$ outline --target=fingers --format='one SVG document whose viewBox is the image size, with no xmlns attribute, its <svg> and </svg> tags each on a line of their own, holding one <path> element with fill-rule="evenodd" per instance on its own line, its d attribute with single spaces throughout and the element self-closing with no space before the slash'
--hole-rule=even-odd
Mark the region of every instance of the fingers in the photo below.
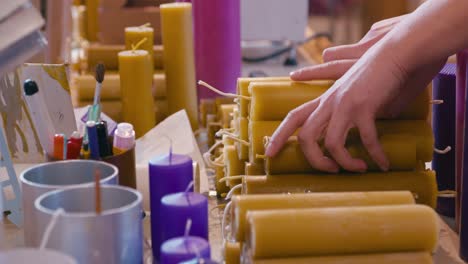
<svg viewBox="0 0 468 264">
<path fill-rule="evenodd" d="M 319 104 L 319 100 L 317 99 L 302 105 L 295 109 L 290 112 L 277 129 L 272 136 L 266 149 L 265 155 L 269 157 L 275 156 L 282 148 L 285 143 L 288 139 L 307 119 L 312 112 L 316 109 Z"/>
<path fill-rule="evenodd" d="M 378 139 L 377 131 L 375 125 L 375 121 L 371 118 L 362 118 L 357 122 L 357 126 L 359 130 L 361 140 L 364 146 L 372 158 L 380 168 L 383 171 L 388 171 L 390 165 L 388 160 Z"/>
<path fill-rule="evenodd" d="M 367 167 L 366 163 L 359 159 L 354 159 L 349 153 L 345 147 L 345 143 L 348 132 L 350 128 L 350 122 L 342 117 L 346 115 L 335 112 L 330 121 L 325 139 L 325 146 L 328 151 L 333 159 L 342 167 L 346 170 L 351 171 L 358 172 L 362 172 L 366 171 Z"/>
<path fill-rule="evenodd" d="M 303 68 L 297 71 L 292 72 L 290 76 L 292 80 L 297 81 L 304 81 L 316 79 L 339 79 L 343 75 L 355 64 L 357 60 L 340 60 L 338 61 L 333 61 L 313 66 Z"/>
<path fill-rule="evenodd" d="M 369 49 L 376 43 L 386 35 L 383 33 L 381 34 L 375 34 L 371 36 L 363 38 L 360 42 L 354 44 L 338 46 L 325 49 L 323 53 L 323 58 L 324 62 L 328 62 L 338 60 L 357 59 L 364 55 L 365 52 Z"/>
<path fill-rule="evenodd" d="M 302 150 L 307 159 L 313 168 L 315 168 L 319 170 L 333 173 L 337 173 L 339 170 L 339 166 L 331 159 L 325 156 L 319 146 L 317 142 L 320 136 L 326 125 L 329 114 L 326 114 L 324 110 L 320 112 L 314 112 L 308 119 L 302 128 L 298 136 L 298 138 Z"/>
</svg>

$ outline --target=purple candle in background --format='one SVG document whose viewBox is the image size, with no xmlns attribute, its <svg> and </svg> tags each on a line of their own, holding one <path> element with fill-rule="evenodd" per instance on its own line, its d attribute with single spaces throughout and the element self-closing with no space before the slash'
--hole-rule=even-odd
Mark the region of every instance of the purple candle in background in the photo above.
<svg viewBox="0 0 468 264">
<path fill-rule="evenodd" d="M 455 222 L 456 226 L 455 231 L 459 232 L 461 223 L 460 219 L 461 211 L 461 195 L 463 160 L 464 143 L 464 139 L 465 109 L 466 72 L 468 60 L 468 50 L 465 50 L 457 53 L 457 65 L 456 88 L 456 138 L 455 145 L 460 147 L 455 149 L 456 154 L 456 158 L 455 162 L 456 166 L 456 193 L 457 191 L 455 214 Z"/>
<path fill-rule="evenodd" d="M 468 261 L 468 166 L 466 166 L 468 159 L 468 128 L 464 126 L 462 130 L 463 145 L 456 145 L 463 149 L 462 158 L 461 178 L 459 183 L 461 183 L 461 191 L 456 193 L 461 196 L 460 201 L 460 216 L 459 223 L 460 251 L 459 255 L 464 261 Z M 463 60 L 456 62 L 465 64 L 465 79 L 464 77 L 465 85 L 465 90 L 464 88 L 465 96 L 463 99 L 465 106 L 464 110 L 467 111 L 466 105 L 468 104 L 468 98 L 466 98 L 466 87 L 468 87 L 468 83 L 465 81 L 468 80 L 468 59 L 468 53 L 465 49 L 463 56 Z M 468 124 L 468 115 L 465 111 L 464 115 L 464 124 Z M 458 60 L 458 54 L 457 57 Z"/>
<path fill-rule="evenodd" d="M 169 155 L 155 157 L 149 161 L 149 182 L 151 218 L 151 224 L 152 244 L 153 254 L 157 260 L 159 253 L 160 247 L 163 241 L 161 225 L 162 221 L 165 217 L 164 215 L 160 215 L 161 203 L 162 197 L 168 194 L 183 192 L 192 181 L 193 179 L 193 169 L 192 160 L 189 156 L 176 154 L 167 154 Z"/>
<path fill-rule="evenodd" d="M 432 163 L 432 167 L 436 172 L 438 187 L 439 191 L 455 189 L 455 107 L 456 85 L 456 64 L 450 63 L 445 65 L 433 81 L 433 99 L 438 100 L 443 100 L 442 104 L 433 105 L 432 123 L 435 140 L 435 148 L 442 150 L 449 146 L 453 149 L 445 154 L 439 154 L 435 152 Z M 455 217 L 455 197 L 438 197 L 437 208 L 437 212 L 443 215 Z"/>
<path fill-rule="evenodd" d="M 213 0 L 192 0 L 194 21 L 195 55 L 197 80 L 202 80 L 212 85 L 223 92 L 236 93 L 236 88 L 237 79 L 241 74 L 241 60 L 240 17 L 240 0 L 231 0 L 227 1 Z M 220 96 L 204 87 L 199 86 L 198 91 L 198 99 L 213 98 Z"/>
<path fill-rule="evenodd" d="M 186 224 L 188 219 L 191 219 L 192 224 L 190 230 L 189 235 L 208 239 L 208 201 L 206 197 L 201 194 L 190 192 L 179 192 L 181 193 L 172 194 L 164 196 L 161 201 L 160 215 L 162 216 L 160 223 L 163 235 L 163 241 L 176 237 L 179 237 L 184 235 Z"/>
<path fill-rule="evenodd" d="M 181 262 L 193 259 L 194 258 L 206 258 L 210 259 L 210 246 L 207 240 L 199 237 L 189 236 L 184 236 L 171 239 L 165 242 L 161 247 L 161 251 L 160 264 L 178 264 Z"/>
</svg>

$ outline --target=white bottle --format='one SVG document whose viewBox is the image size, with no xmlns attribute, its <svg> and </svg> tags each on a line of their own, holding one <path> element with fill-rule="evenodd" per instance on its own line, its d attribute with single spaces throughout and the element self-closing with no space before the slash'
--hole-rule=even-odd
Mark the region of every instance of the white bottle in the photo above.
<svg viewBox="0 0 468 264">
<path fill-rule="evenodd" d="M 113 145 L 113 154 L 116 155 L 120 154 L 124 152 L 133 148 L 135 144 L 135 132 L 132 124 L 128 123 L 119 123 L 116 130 L 114 134 Z"/>
</svg>

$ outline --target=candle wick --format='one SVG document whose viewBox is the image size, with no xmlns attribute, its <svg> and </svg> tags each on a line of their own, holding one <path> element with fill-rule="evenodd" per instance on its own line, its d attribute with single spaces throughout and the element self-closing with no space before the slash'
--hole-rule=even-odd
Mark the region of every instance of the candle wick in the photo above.
<svg viewBox="0 0 468 264">
<path fill-rule="evenodd" d="M 223 213 L 223 215 L 221 225 L 221 234 L 223 241 L 225 241 L 227 240 L 226 233 L 226 226 L 228 213 L 231 211 L 232 201 L 230 201 L 225 207 Z"/>
<path fill-rule="evenodd" d="M 146 37 L 144 38 L 135 44 L 131 44 L 132 50 L 133 51 L 137 50 L 140 46 L 148 40 L 148 38 Z"/>
<path fill-rule="evenodd" d="M 242 144 L 246 146 L 250 146 L 250 143 L 248 141 L 240 139 L 236 135 L 231 133 L 224 130 L 219 130 L 216 134 L 216 136 L 226 136 L 228 138 L 232 139 L 232 140 Z"/>
<path fill-rule="evenodd" d="M 229 93 L 223 92 L 216 88 L 201 80 L 199 80 L 198 83 L 199 85 L 203 86 L 216 93 L 223 96 L 230 97 L 241 98 L 247 100 L 251 100 L 251 97 L 247 96 L 240 95 L 232 93 Z"/>
<path fill-rule="evenodd" d="M 438 197 L 451 198 L 455 198 L 457 196 L 457 192 L 454 190 L 441 190 L 443 191 L 439 191 L 437 195 Z"/>
<path fill-rule="evenodd" d="M 441 104 L 445 103 L 444 102 L 444 100 L 430 100 L 430 102 L 428 103 L 436 105 Z"/>
<path fill-rule="evenodd" d="M 435 148 L 434 147 L 434 152 L 436 152 L 438 154 L 446 154 L 451 151 L 451 146 L 447 146 L 446 148 L 442 150 Z"/>
<path fill-rule="evenodd" d="M 225 200 L 227 200 L 231 199 L 234 194 L 236 190 L 241 189 L 242 189 L 242 184 L 237 184 L 239 185 L 234 186 L 228 193 L 226 196 Z"/>
<path fill-rule="evenodd" d="M 151 26 L 151 23 L 147 22 L 149 23 L 146 23 L 142 25 L 138 26 L 140 27 L 144 27 L 142 28 L 149 27 Z"/>
<path fill-rule="evenodd" d="M 191 229 L 192 223 L 192 222 L 191 218 L 188 218 L 186 222 L 185 230 L 184 232 L 184 236 L 187 238 L 189 235 Z"/>
</svg>

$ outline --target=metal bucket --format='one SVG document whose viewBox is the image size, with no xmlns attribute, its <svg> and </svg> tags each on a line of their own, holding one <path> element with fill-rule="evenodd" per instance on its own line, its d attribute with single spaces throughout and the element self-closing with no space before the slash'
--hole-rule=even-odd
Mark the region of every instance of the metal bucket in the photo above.
<svg viewBox="0 0 468 264">
<path fill-rule="evenodd" d="M 19 249 L 14 249 L 0 252 L 0 263 L 4 263 L 19 264 L 19 263 L 26 264 L 30 263 L 39 264 L 48 264 L 52 263 L 71 264 L 77 264 L 76 260 L 69 256 L 65 254 L 56 251 L 50 250 L 41 250 L 34 248 L 21 248 Z"/>
<path fill-rule="evenodd" d="M 67 160 L 40 164 L 30 168 L 22 173 L 20 178 L 22 189 L 22 206 L 24 214 L 24 234 L 26 247 L 38 247 L 40 242 L 36 240 L 36 231 L 34 203 L 39 196 L 49 191 L 75 186 L 89 186 L 94 184 L 95 171 L 99 169 L 101 173 L 101 184 L 118 184 L 118 169 L 113 165 L 104 162 L 89 160 Z"/>
<path fill-rule="evenodd" d="M 53 191 L 40 196 L 35 203 L 36 212 L 38 219 L 37 223 L 38 233 L 41 238 L 57 209 L 61 208 L 65 211 L 58 215 L 47 242 L 46 247 L 68 254 L 77 259 L 79 263 L 93 264 L 110 263 L 120 263 L 124 264 L 142 263 L 143 257 L 142 199 L 142 195 L 137 191 L 128 187 L 107 185 L 101 187 L 101 203 L 102 211 L 98 216 L 95 211 L 95 187 L 76 187 Z"/>
</svg>

